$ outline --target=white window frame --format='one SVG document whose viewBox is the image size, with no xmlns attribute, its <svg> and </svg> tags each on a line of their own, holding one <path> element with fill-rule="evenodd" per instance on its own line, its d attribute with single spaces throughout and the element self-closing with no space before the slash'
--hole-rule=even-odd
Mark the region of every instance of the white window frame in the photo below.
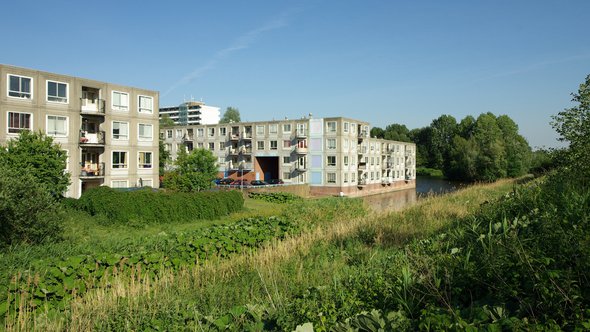
<svg viewBox="0 0 590 332">
<path fill-rule="evenodd" d="M 25 76 L 21 75 L 11 74 L 7 74 L 7 95 L 9 98 L 22 99 L 31 100 L 33 99 L 34 81 L 32 77 Z M 15 77 L 20 78 L 19 83 L 19 89 L 22 88 L 22 78 L 28 79 L 30 80 L 30 84 L 29 85 L 30 91 L 28 92 L 10 90 L 10 79 L 11 77 Z M 19 94 L 24 96 L 12 96 L 9 94 L 14 93 Z"/>
<path fill-rule="evenodd" d="M 119 170 L 124 169 L 128 169 L 129 167 L 129 162 L 128 158 L 129 152 L 127 151 L 114 150 L 111 154 L 111 169 L 115 169 Z M 115 164 L 114 161 L 114 154 L 116 153 L 124 153 L 125 155 L 125 163 L 119 163 Z M 115 165 L 122 165 L 126 167 L 115 167 Z"/>
<path fill-rule="evenodd" d="M 111 124 L 111 136 L 113 140 L 122 141 L 130 140 L 129 139 L 129 122 L 119 121 L 112 121 Z M 115 133 L 114 132 L 115 128 L 114 124 L 116 123 L 122 124 L 126 124 L 127 131 L 126 135 L 118 134 L 117 133 L 118 137 L 115 137 Z"/>
<path fill-rule="evenodd" d="M 227 136 L 227 128 L 225 127 L 220 127 L 219 130 L 219 135 L 220 137 L 224 137 Z"/>
<path fill-rule="evenodd" d="M 283 124 L 283 133 L 291 133 L 292 131 L 292 125 L 290 124 Z"/>
<path fill-rule="evenodd" d="M 207 133 L 208 137 L 215 137 L 215 129 L 214 127 L 210 127 L 208 128 L 207 129 Z"/>
<path fill-rule="evenodd" d="M 64 104 L 68 104 L 69 102 L 69 83 L 51 80 L 46 80 L 46 101 L 50 103 Z M 65 97 L 57 96 L 50 96 L 49 93 L 49 84 L 54 82 L 57 86 L 58 94 L 59 92 L 59 85 L 61 84 L 65 85 Z M 66 99 L 64 100 L 50 100 L 50 97 L 58 99 Z"/>
<path fill-rule="evenodd" d="M 256 135 L 264 135 L 265 133 L 265 126 L 263 125 L 256 125 Z"/>
<path fill-rule="evenodd" d="M 328 138 L 326 141 L 326 149 L 329 150 L 335 150 L 337 147 L 336 139 L 334 138 Z M 333 145 L 329 144 L 332 143 L 333 143 Z"/>
<path fill-rule="evenodd" d="M 68 136 L 69 122 L 69 118 L 68 116 L 58 115 L 48 115 L 50 114 L 46 115 L 46 132 L 48 136 L 59 137 L 66 137 Z M 65 119 L 65 123 L 64 128 L 65 132 L 63 134 L 59 134 L 56 132 L 50 132 L 49 123 L 49 118 L 51 117 L 58 119 L 56 118 L 61 118 Z"/>
<path fill-rule="evenodd" d="M 138 154 L 138 166 L 137 164 L 138 169 L 153 169 L 153 164 L 154 162 L 153 157 L 154 153 L 150 151 L 139 151 Z M 150 162 L 149 164 L 145 162 L 145 153 L 150 155 Z M 142 164 L 141 161 L 141 155 L 144 154 L 144 161 Z M 147 165 L 149 165 L 149 167 L 144 167 Z"/>
<path fill-rule="evenodd" d="M 327 132 L 332 133 L 338 132 L 337 131 L 337 122 L 335 121 L 328 121 L 327 124 Z M 334 128 L 331 128 L 332 127 Z"/>
<path fill-rule="evenodd" d="M 13 135 L 17 135 L 23 130 L 30 130 L 31 132 L 33 125 L 33 114 L 28 112 L 18 112 L 8 111 L 7 114 L 7 133 Z M 10 116 L 11 112 L 13 114 L 25 114 L 29 115 L 29 124 L 28 128 L 22 127 L 10 127 Z M 16 130 L 15 132 L 11 132 L 10 129 Z M 19 117 L 19 125 L 20 123 L 20 115 Z"/>
<path fill-rule="evenodd" d="M 138 123 L 138 140 L 141 141 L 153 141 L 153 125 L 151 124 L 142 123 Z M 145 136 L 141 136 L 141 127 L 143 126 L 149 126 L 150 128 L 150 135 L 149 137 Z"/>
<path fill-rule="evenodd" d="M 349 131 L 349 126 L 350 126 L 349 122 L 344 122 L 343 125 L 343 129 L 344 133 L 348 133 Z"/>
<path fill-rule="evenodd" d="M 112 180 L 111 183 L 111 188 L 128 188 L 128 180 Z M 125 185 L 124 187 L 118 186 L 114 186 L 114 183 L 124 183 Z"/>
<path fill-rule="evenodd" d="M 257 141 L 257 150 L 264 150 L 265 148 L 265 141 Z"/>
<path fill-rule="evenodd" d="M 111 108 L 116 111 L 127 112 L 129 111 L 129 93 L 120 91 L 116 91 L 114 89 L 111 93 Z M 127 105 L 115 105 L 115 97 L 114 99 L 115 94 L 125 95 L 127 98 Z"/>
<path fill-rule="evenodd" d="M 138 113 L 143 114 L 153 114 L 154 103 L 153 102 L 153 97 L 145 95 L 138 95 L 138 100 L 137 98 L 138 106 Z M 151 101 L 151 107 L 142 107 L 142 97 Z"/>
<path fill-rule="evenodd" d="M 334 172 L 327 172 L 326 175 L 326 183 L 331 184 L 335 184 L 337 180 L 336 177 L 336 173 Z M 331 179 L 332 178 L 334 179 Z"/>
<path fill-rule="evenodd" d="M 269 124 L 269 134 L 278 134 L 278 124 Z"/>
<path fill-rule="evenodd" d="M 337 160 L 336 156 L 330 155 L 328 155 L 326 161 L 326 166 L 331 167 L 335 167 L 337 164 Z M 330 162 L 331 159 L 333 159 L 333 162 Z"/>
<path fill-rule="evenodd" d="M 209 142 L 208 145 L 208 149 L 211 151 L 215 151 L 215 142 Z"/>
<path fill-rule="evenodd" d="M 170 139 L 173 138 L 173 133 L 172 129 L 168 129 L 167 131 L 166 129 L 166 138 Z"/>
<path fill-rule="evenodd" d="M 271 140 L 269 146 L 270 144 L 270 150 L 278 150 L 278 141 L 275 140 Z M 273 145 L 274 142 L 274 147 Z"/>
</svg>

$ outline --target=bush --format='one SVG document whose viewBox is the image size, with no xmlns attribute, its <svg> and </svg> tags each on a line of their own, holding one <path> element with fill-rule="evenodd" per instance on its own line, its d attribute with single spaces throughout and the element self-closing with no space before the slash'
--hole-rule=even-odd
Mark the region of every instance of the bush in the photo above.
<svg viewBox="0 0 590 332">
<path fill-rule="evenodd" d="M 155 192 L 147 188 L 139 190 L 122 192 L 104 186 L 90 190 L 83 194 L 75 206 L 93 216 L 100 215 L 113 224 L 125 224 L 130 223 L 139 224 L 169 223 L 205 219 L 214 219 L 242 209 L 243 205 L 243 198 L 240 192 L 234 191 L 189 193 L 173 192 Z"/>
<path fill-rule="evenodd" d="M 62 230 L 59 206 L 44 184 L 40 184 L 30 172 L 23 172 L 0 164 L 0 246 L 16 244 L 21 242 L 33 244 L 59 239 Z"/>
<path fill-rule="evenodd" d="M 290 203 L 295 201 L 299 201 L 303 198 L 294 194 L 282 192 L 271 193 L 259 192 L 250 192 L 249 197 L 254 199 L 261 200 L 273 203 L 279 203 L 281 204 L 286 203 Z"/>
</svg>

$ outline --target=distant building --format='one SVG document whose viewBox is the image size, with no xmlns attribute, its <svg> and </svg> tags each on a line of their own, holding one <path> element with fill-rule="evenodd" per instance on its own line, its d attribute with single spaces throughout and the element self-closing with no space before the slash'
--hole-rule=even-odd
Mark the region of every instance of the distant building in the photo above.
<svg viewBox="0 0 590 332">
<path fill-rule="evenodd" d="M 41 131 L 50 136 L 58 143 L 68 156 L 66 170 L 71 175 L 71 184 L 66 195 L 70 197 L 79 197 L 85 190 L 102 185 L 114 187 L 159 186 L 158 139 L 158 92 L 69 76 L 4 65 L 0 65 L 0 143 L 4 144 L 9 140 L 16 138 L 21 130 Z"/>
<path fill-rule="evenodd" d="M 369 137 L 369 123 L 341 117 L 332 118 L 305 118 L 293 120 L 254 122 L 244 122 L 225 124 L 180 126 L 160 129 L 160 137 L 164 140 L 165 146 L 174 160 L 179 150 L 185 149 L 189 151 L 196 148 L 210 149 L 217 158 L 220 177 L 245 178 L 247 181 L 281 179 L 287 184 L 300 184 L 309 185 L 309 192 L 313 195 L 337 195 L 342 194 L 354 196 L 415 187 L 415 169 L 416 147 L 414 143 L 392 141 Z"/>
<path fill-rule="evenodd" d="M 185 102 L 178 106 L 174 107 L 162 107 L 159 109 L 160 113 L 160 118 L 166 114 L 174 121 L 175 125 L 185 126 L 190 125 L 197 125 L 201 124 L 205 125 L 216 124 L 220 122 L 220 108 L 216 107 L 208 106 L 201 102 L 189 101 L 191 102 Z"/>
</svg>

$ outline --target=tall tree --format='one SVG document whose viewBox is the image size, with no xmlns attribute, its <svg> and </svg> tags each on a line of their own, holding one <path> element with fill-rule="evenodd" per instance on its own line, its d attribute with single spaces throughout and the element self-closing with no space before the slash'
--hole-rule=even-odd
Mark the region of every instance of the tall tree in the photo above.
<svg viewBox="0 0 590 332">
<path fill-rule="evenodd" d="M 170 153 L 166 148 L 163 139 L 159 139 L 159 175 L 162 176 L 165 174 L 168 164 L 169 166 L 170 158 Z"/>
<path fill-rule="evenodd" d="M 195 192 L 210 189 L 213 181 L 217 175 L 217 162 L 216 158 L 211 151 L 204 149 L 195 149 L 188 153 L 181 149 L 175 162 L 176 168 L 172 171 L 165 174 L 164 179 L 164 183 L 166 187 L 175 190 L 186 192 Z"/>
<path fill-rule="evenodd" d="M 577 93 L 572 94 L 573 97 L 572 101 L 579 104 L 571 108 L 566 109 L 553 117 L 552 126 L 562 136 L 558 139 L 563 142 L 568 142 L 569 146 L 565 153 L 565 157 L 570 166 L 568 171 L 582 183 L 587 184 L 590 179 L 590 79 L 590 75 L 588 75 L 585 81 L 580 85 Z"/>
<path fill-rule="evenodd" d="M 428 144 L 429 146 L 429 166 L 438 169 L 445 169 L 445 161 L 448 161 L 453 138 L 456 134 L 458 129 L 456 120 L 453 116 L 447 115 L 443 115 L 433 121 L 430 126 L 431 130 Z"/>
<path fill-rule="evenodd" d="M 384 138 L 384 134 L 385 132 L 382 128 L 378 127 L 373 127 L 370 132 L 370 136 L 372 137 L 381 139 Z"/>
<path fill-rule="evenodd" d="M 490 181 L 494 181 L 500 178 L 506 177 L 506 160 L 505 151 L 502 133 L 497 123 L 495 115 L 489 112 L 480 115 L 477 120 L 474 131 L 474 138 L 479 151 L 476 163 L 476 180 Z"/>
<path fill-rule="evenodd" d="M 401 124 L 394 123 L 389 125 L 385 128 L 384 137 L 385 139 L 390 140 L 405 142 L 411 142 L 411 140 L 409 136 L 410 132 L 406 126 Z"/>
<path fill-rule="evenodd" d="M 172 120 L 169 114 L 163 114 L 161 118 L 159 120 L 159 126 L 163 128 L 169 127 L 173 127 L 175 125 L 174 120 Z"/>
<path fill-rule="evenodd" d="M 67 154 L 59 145 L 53 143 L 53 138 L 40 132 L 33 132 L 26 130 L 21 131 L 18 138 L 9 141 L 6 147 L 0 147 L 0 164 L 4 164 L 13 169 L 17 169 L 23 172 L 30 172 L 37 182 L 45 186 L 54 197 L 60 196 L 65 193 L 70 183 L 70 177 L 68 172 L 63 172 L 66 168 Z"/>
<path fill-rule="evenodd" d="M 505 149 L 506 161 L 506 175 L 509 177 L 515 177 L 523 175 L 529 170 L 531 155 L 531 150 L 529 145 L 525 138 L 518 133 L 518 126 L 511 118 L 506 115 L 501 115 L 496 120 L 498 126 L 501 130 Z"/>
<path fill-rule="evenodd" d="M 231 107 L 227 107 L 226 111 L 225 111 L 223 116 L 220 121 L 220 123 L 225 123 L 240 122 L 241 120 L 240 114 L 238 108 L 236 108 L 229 106 Z"/>
</svg>

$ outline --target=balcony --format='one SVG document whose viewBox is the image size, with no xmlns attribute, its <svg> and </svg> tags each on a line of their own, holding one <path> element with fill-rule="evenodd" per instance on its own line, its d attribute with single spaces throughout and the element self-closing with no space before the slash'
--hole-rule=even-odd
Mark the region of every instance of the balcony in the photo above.
<svg viewBox="0 0 590 332">
<path fill-rule="evenodd" d="M 361 142 L 365 139 L 369 137 L 369 133 L 365 130 L 362 130 L 358 132 L 358 141 Z"/>
<path fill-rule="evenodd" d="M 252 140 L 252 132 L 249 132 L 245 131 L 244 133 L 243 131 L 241 138 L 244 140 Z"/>
<path fill-rule="evenodd" d="M 295 133 L 295 137 L 299 139 L 303 139 L 307 138 L 308 134 L 306 129 L 296 129 Z"/>
<path fill-rule="evenodd" d="M 103 178 L 104 176 L 105 164 L 106 163 L 102 162 L 101 163 L 89 164 L 87 164 L 81 169 L 80 174 L 80 178 L 83 179 L 96 179 Z"/>
<path fill-rule="evenodd" d="M 104 116 L 105 112 L 105 100 L 101 99 L 94 99 L 80 98 L 80 102 L 81 106 L 80 111 L 83 115 L 95 115 Z"/>
<path fill-rule="evenodd" d="M 238 148 L 236 147 L 230 147 L 229 150 L 229 155 L 238 155 Z"/>
<path fill-rule="evenodd" d="M 105 131 L 100 131 L 93 133 L 81 130 L 80 133 L 79 142 L 80 146 L 104 146 L 105 144 Z"/>
<path fill-rule="evenodd" d="M 358 170 L 367 170 L 367 163 L 365 162 L 359 162 L 358 165 Z"/>
<path fill-rule="evenodd" d="M 306 145 L 305 147 L 296 146 L 295 149 L 296 154 L 306 154 L 308 153 L 308 149 Z"/>
<path fill-rule="evenodd" d="M 231 141 L 239 141 L 240 137 L 239 132 L 233 132 L 229 134 L 229 137 Z"/>
<path fill-rule="evenodd" d="M 364 179 L 359 179 L 358 183 L 358 187 L 365 187 L 367 184 L 367 180 L 363 178 Z"/>
<path fill-rule="evenodd" d="M 295 170 L 302 172 L 308 171 L 307 170 L 307 168 L 305 163 L 297 163 L 295 166 Z"/>
<path fill-rule="evenodd" d="M 249 162 L 240 162 L 238 168 L 238 169 L 246 171 L 247 169 L 248 171 L 253 169 L 253 163 Z"/>
<path fill-rule="evenodd" d="M 242 154 L 244 155 L 248 155 L 252 154 L 252 150 L 251 146 L 250 148 L 245 147 L 241 147 L 239 151 L 241 155 Z"/>
</svg>

